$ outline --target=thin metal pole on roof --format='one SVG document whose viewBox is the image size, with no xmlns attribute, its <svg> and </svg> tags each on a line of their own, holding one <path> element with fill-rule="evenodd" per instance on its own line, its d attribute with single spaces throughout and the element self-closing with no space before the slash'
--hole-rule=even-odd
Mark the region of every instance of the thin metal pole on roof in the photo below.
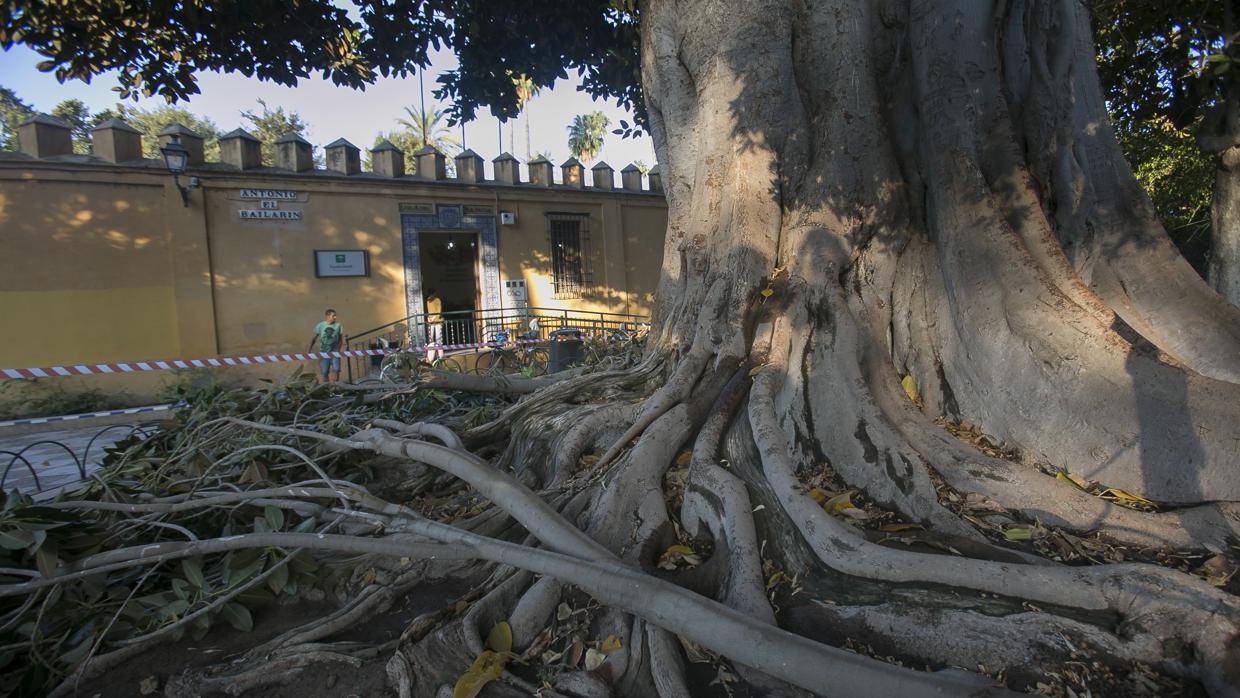
<svg viewBox="0 0 1240 698">
<path fill-rule="evenodd" d="M 421 102 L 421 122 L 420 129 L 422 132 L 422 145 L 425 146 L 428 142 L 427 130 L 428 130 L 427 118 L 425 106 L 423 79 L 424 66 L 419 66 L 418 71 L 420 100 Z"/>
</svg>

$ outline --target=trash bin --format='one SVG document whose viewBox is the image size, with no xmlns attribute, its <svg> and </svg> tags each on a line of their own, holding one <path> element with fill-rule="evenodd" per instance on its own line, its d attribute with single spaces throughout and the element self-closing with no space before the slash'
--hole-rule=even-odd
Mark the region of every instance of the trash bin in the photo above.
<svg viewBox="0 0 1240 698">
<path fill-rule="evenodd" d="M 548 373 L 555 373 L 582 362 L 583 350 L 582 332 L 576 328 L 564 328 L 550 333 L 550 338 L 548 362 Z"/>
</svg>

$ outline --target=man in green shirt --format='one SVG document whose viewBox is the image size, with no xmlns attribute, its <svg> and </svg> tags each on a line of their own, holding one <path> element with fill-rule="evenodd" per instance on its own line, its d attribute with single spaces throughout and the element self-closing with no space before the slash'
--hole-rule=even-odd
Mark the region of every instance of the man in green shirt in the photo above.
<svg viewBox="0 0 1240 698">
<path fill-rule="evenodd" d="M 337 315 L 335 309 L 327 309 L 325 313 L 325 319 L 316 324 L 309 347 L 309 351 L 315 351 L 316 340 L 318 345 L 317 350 L 322 353 L 342 351 L 343 345 L 343 333 L 341 324 L 337 320 Z M 339 380 L 340 364 L 340 357 L 319 358 L 318 379 L 320 383 L 328 381 L 335 382 Z"/>
</svg>

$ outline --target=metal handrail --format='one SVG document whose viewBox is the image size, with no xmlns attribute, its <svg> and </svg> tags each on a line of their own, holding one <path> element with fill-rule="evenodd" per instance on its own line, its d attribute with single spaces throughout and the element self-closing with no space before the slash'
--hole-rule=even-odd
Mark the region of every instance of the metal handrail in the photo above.
<svg viewBox="0 0 1240 698">
<path fill-rule="evenodd" d="M 450 317 L 458 319 L 473 319 L 477 313 L 500 313 L 505 315 L 520 314 L 542 317 L 568 317 L 569 312 L 574 315 L 568 319 L 577 319 L 577 315 L 597 316 L 601 320 L 607 318 L 626 318 L 631 322 L 640 324 L 649 323 L 649 316 L 642 315 L 596 311 L 587 311 L 558 308 L 530 307 L 518 309 L 446 311 L 440 313 L 447 321 Z M 426 313 L 415 314 L 365 330 L 356 334 L 346 336 L 346 341 L 350 342 L 362 339 L 385 330 L 394 329 L 397 325 L 416 326 L 425 326 Z"/>
<path fill-rule="evenodd" d="M 507 332 L 509 337 L 529 335 L 531 319 L 536 321 L 538 339 L 546 339 L 550 332 L 568 327 L 579 329 L 588 334 L 632 330 L 649 323 L 649 317 L 641 315 L 555 308 L 529 307 L 518 308 L 446 311 L 438 314 L 442 317 L 443 343 L 448 345 L 477 344 L 492 341 L 497 333 Z M 347 349 L 399 348 L 411 344 L 423 344 L 426 339 L 426 313 L 418 313 L 345 337 Z M 351 357 L 347 359 L 347 380 L 367 376 L 382 357 L 374 357 Z"/>
</svg>

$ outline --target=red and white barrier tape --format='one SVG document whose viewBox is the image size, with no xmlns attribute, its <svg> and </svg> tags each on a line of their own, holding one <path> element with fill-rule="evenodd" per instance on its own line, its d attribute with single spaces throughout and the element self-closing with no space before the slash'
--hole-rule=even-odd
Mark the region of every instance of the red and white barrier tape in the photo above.
<svg viewBox="0 0 1240 698">
<path fill-rule="evenodd" d="M 25 379 L 100 374 L 130 373 L 163 370 L 258 365 L 273 363 L 316 360 L 330 358 L 377 356 L 399 353 L 411 353 L 424 354 L 428 348 L 446 351 L 486 348 L 497 348 L 510 345 L 537 344 L 546 340 L 523 339 L 504 342 L 490 342 L 438 345 L 419 345 L 401 349 L 375 349 L 248 356 L 220 357 L 204 359 L 139 361 L 133 362 L 26 368 L 0 368 L 0 379 Z"/>
</svg>

